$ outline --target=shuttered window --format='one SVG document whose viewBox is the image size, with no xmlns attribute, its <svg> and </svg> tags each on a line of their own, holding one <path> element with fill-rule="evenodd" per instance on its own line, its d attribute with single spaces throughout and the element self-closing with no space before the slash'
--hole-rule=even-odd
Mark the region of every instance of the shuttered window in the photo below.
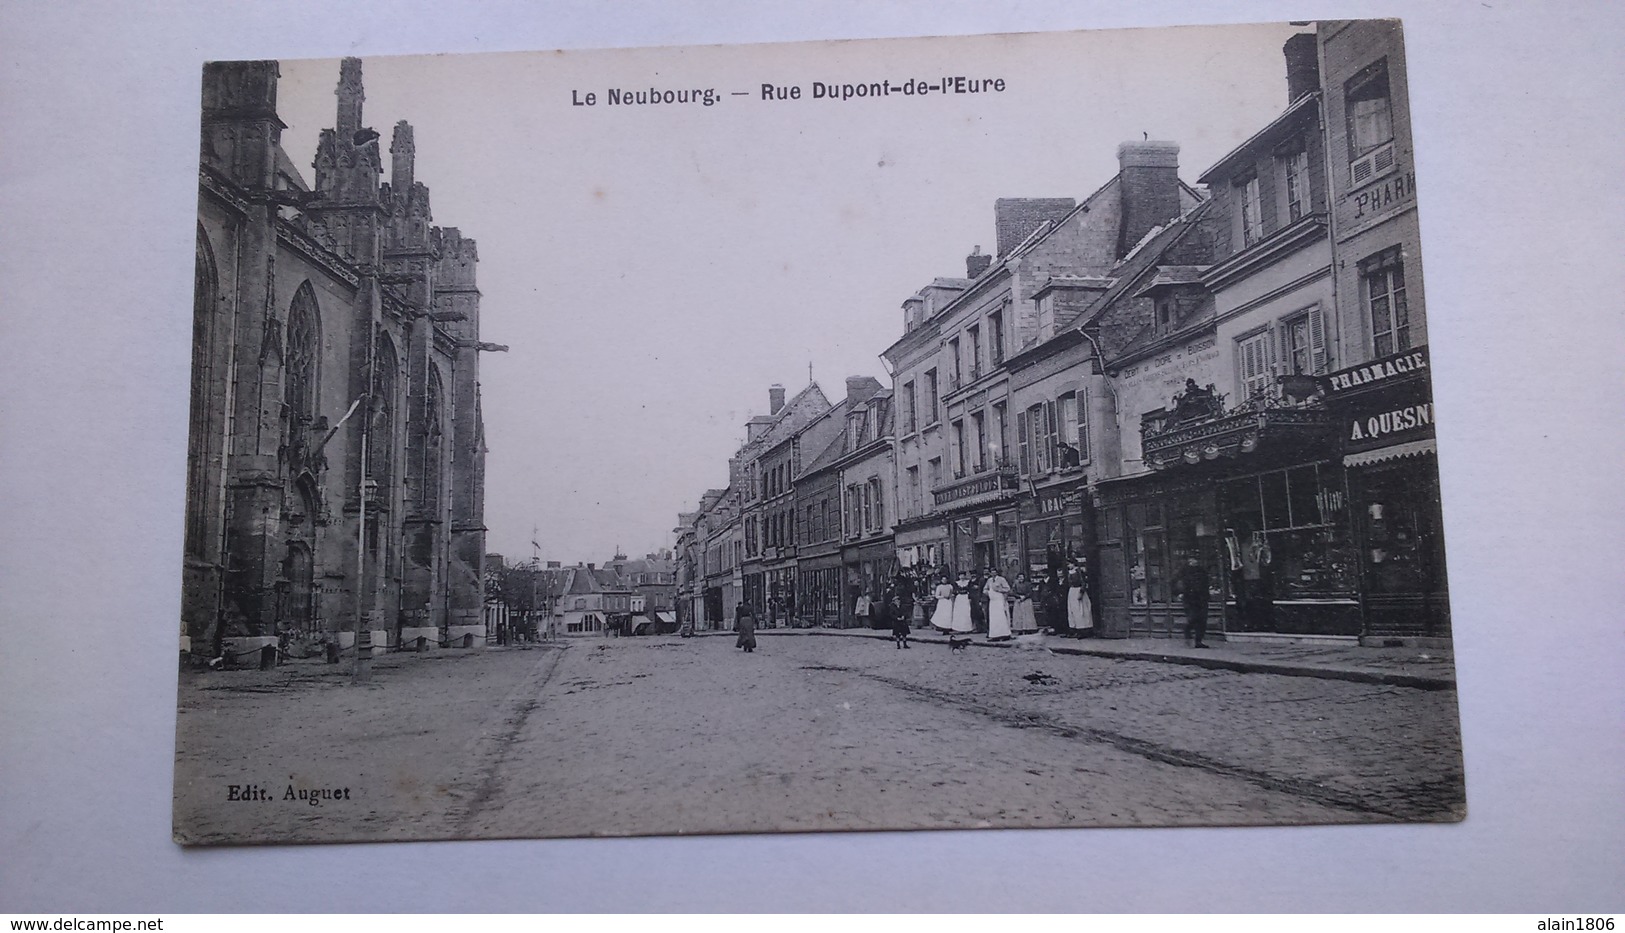
<svg viewBox="0 0 1625 933">
<path fill-rule="evenodd" d="M 1318 375 L 1328 371 L 1328 356 L 1325 342 L 1323 316 L 1320 309 L 1312 309 L 1307 312 L 1288 319 L 1284 324 L 1282 333 L 1283 339 L 1282 354 L 1288 373 Z"/>
<path fill-rule="evenodd" d="M 1046 434 L 1045 445 L 1047 470 L 1054 470 L 1060 467 L 1059 443 L 1060 439 L 1060 422 L 1056 401 L 1048 401 L 1044 403 Z"/>
<path fill-rule="evenodd" d="M 1266 396 L 1273 381 L 1273 350 L 1270 331 L 1265 331 L 1238 341 L 1237 354 L 1240 382 L 1246 397 L 1252 399 Z"/>
<path fill-rule="evenodd" d="M 1021 474 L 1027 475 L 1033 472 L 1029 452 L 1029 419 L 1028 412 L 1017 412 L 1017 421 L 1019 469 Z"/>
</svg>

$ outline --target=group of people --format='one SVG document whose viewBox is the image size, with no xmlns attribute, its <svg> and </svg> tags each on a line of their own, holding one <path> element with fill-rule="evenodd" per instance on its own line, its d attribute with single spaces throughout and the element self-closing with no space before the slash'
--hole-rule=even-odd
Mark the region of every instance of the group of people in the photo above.
<svg viewBox="0 0 1625 933">
<path fill-rule="evenodd" d="M 995 567 L 988 573 L 979 568 L 954 575 L 945 568 L 901 568 L 875 598 L 861 597 L 872 627 L 890 629 L 898 649 L 909 648 L 908 638 L 916 621 L 948 634 L 986 633 L 990 642 L 1041 632 L 1072 637 L 1092 637 L 1098 627 L 1085 566 L 1079 559 L 1061 558 L 1038 570 L 1032 578 L 1018 572 L 1013 583 Z M 735 612 L 736 647 L 749 654 L 756 648 L 757 613 L 748 602 L 739 603 Z"/>
<path fill-rule="evenodd" d="M 931 626 L 949 633 L 985 632 L 992 642 L 1041 631 L 1075 637 L 1091 636 L 1097 627 L 1086 574 L 1080 561 L 1069 561 L 1063 567 L 1042 569 L 1031 581 L 1025 573 L 1018 573 L 1013 584 L 996 567 L 986 576 L 980 568 L 951 577 L 947 571 L 941 572 L 932 593 L 933 603 L 928 616 Z"/>
</svg>

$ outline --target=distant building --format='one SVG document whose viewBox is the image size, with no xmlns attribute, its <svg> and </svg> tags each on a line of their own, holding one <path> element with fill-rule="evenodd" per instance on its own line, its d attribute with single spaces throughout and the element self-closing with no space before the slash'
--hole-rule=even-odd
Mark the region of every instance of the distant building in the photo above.
<svg viewBox="0 0 1625 933">
<path fill-rule="evenodd" d="M 601 634 L 615 621 L 630 616 L 633 594 L 631 588 L 612 570 L 587 563 L 563 569 L 562 580 L 554 602 L 553 615 L 557 633 L 567 636 Z"/>
</svg>

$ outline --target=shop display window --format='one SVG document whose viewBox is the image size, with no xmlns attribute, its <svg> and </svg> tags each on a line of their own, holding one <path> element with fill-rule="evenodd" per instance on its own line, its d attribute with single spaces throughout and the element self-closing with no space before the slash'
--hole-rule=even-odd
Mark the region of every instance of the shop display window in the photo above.
<svg viewBox="0 0 1625 933">
<path fill-rule="evenodd" d="M 1365 505 L 1360 519 L 1364 528 L 1368 562 L 1367 591 L 1374 594 L 1408 594 L 1427 593 L 1442 589 L 1443 548 L 1439 536 L 1434 532 L 1432 518 L 1437 507 L 1435 486 L 1428 482 L 1418 482 L 1414 473 L 1403 469 L 1390 472 L 1374 472 L 1365 478 Z"/>
<path fill-rule="evenodd" d="M 1229 481 L 1222 488 L 1225 531 L 1246 577 L 1267 577 L 1275 599 L 1345 596 L 1355 592 L 1358 561 L 1351 537 L 1341 473 L 1316 463 Z"/>
</svg>

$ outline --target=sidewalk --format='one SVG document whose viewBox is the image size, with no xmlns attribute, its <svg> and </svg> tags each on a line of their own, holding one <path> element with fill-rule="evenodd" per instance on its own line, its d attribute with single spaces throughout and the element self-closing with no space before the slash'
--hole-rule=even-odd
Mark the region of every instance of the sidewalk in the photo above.
<svg viewBox="0 0 1625 933">
<path fill-rule="evenodd" d="M 1075 639 L 1040 635 L 1024 636 L 1009 642 L 989 643 L 983 635 L 974 635 L 971 647 L 1010 650 L 1047 650 L 1055 654 L 1173 663 L 1244 672 L 1323 678 L 1433 690 L 1456 688 L 1453 655 L 1449 649 L 1368 647 L 1356 645 L 1230 643 L 1210 639 L 1209 648 L 1196 649 L 1177 639 L 1159 638 L 1101 639 Z M 814 636 L 868 638 L 891 641 L 890 633 L 866 629 L 758 629 L 757 636 Z M 919 630 L 909 636 L 914 643 L 946 644 L 948 638 L 930 630 Z M 702 635 L 733 633 L 703 631 Z"/>
</svg>

